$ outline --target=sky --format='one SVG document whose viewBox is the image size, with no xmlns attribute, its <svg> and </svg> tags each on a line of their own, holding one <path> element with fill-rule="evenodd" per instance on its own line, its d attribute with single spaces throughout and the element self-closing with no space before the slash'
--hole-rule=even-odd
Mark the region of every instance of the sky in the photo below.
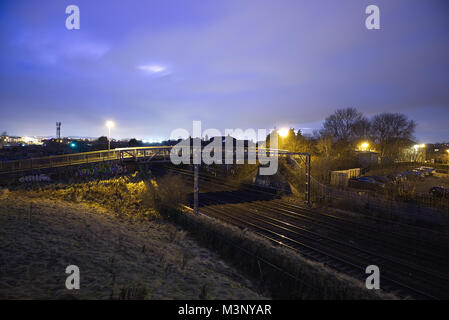
<svg viewBox="0 0 449 320">
<path fill-rule="evenodd" d="M 124 1 L 100 0 L 0 0 L 0 130 L 13 135 L 55 136 L 55 122 L 62 122 L 62 136 L 107 136 L 106 120 L 113 120 L 116 124 L 111 133 L 114 138 L 166 139 L 175 128 L 184 128 L 192 132 L 192 120 L 202 120 L 202 128 L 233 129 L 294 127 L 308 133 L 320 128 L 323 120 L 339 108 L 354 107 L 369 117 L 382 112 L 401 112 L 418 123 L 415 136 L 418 142 L 426 143 L 449 140 L 449 0 L 342 0 L 338 1 L 308 0 L 131 0 Z M 365 26 L 365 8 L 373 3 L 380 8 L 380 30 L 367 30 Z M 67 30 L 65 8 L 72 3 L 80 8 L 80 30 Z"/>
</svg>

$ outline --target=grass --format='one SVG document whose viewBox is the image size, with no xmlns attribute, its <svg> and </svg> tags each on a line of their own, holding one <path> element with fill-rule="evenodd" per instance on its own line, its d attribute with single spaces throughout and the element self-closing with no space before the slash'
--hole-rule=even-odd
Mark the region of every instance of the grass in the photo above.
<svg viewBox="0 0 449 320">
<path fill-rule="evenodd" d="M 114 180 L 67 187 L 62 186 L 30 191 L 23 190 L 11 191 L 3 189 L 0 193 L 0 262 L 0 299 L 240 299 L 263 299 L 267 297 L 256 293 L 256 288 L 238 272 L 212 252 L 200 246 L 183 230 L 166 221 L 153 208 L 150 215 L 142 215 L 139 219 L 126 215 L 132 213 L 131 208 L 146 211 L 144 203 L 148 193 L 140 182 Z M 65 289 L 65 267 L 71 264 L 79 265 L 81 276 L 81 290 L 69 290 Z M 128 204 L 127 210 L 116 212 L 114 201 Z"/>
<path fill-rule="evenodd" d="M 221 258 L 231 263 L 258 287 L 259 297 L 268 296 L 278 299 L 369 299 L 395 298 L 382 292 L 367 290 L 361 282 L 336 272 L 319 263 L 312 262 L 292 250 L 276 247 L 262 238 L 250 232 L 236 228 L 213 219 L 180 213 L 179 207 L 186 201 L 186 188 L 180 177 L 167 175 L 157 180 L 149 178 L 144 182 L 138 173 L 131 176 L 101 181 L 94 181 L 71 185 L 52 185 L 31 190 L 3 191 L 7 198 L 20 197 L 30 197 L 31 201 L 40 201 L 44 198 L 56 200 L 70 201 L 76 206 L 85 205 L 94 210 L 99 210 L 104 208 L 123 221 L 152 226 L 151 232 L 160 232 L 165 235 L 158 241 L 139 245 L 134 251 L 134 257 L 150 252 L 158 251 L 153 262 L 157 264 L 158 276 L 152 278 L 157 284 L 148 285 L 138 281 L 126 281 L 126 288 L 118 286 L 114 254 L 108 277 L 114 290 L 108 293 L 110 297 L 125 299 L 134 297 L 159 298 L 165 282 L 175 274 L 190 274 L 195 270 L 194 262 L 198 257 L 198 252 L 182 245 L 183 249 L 172 255 L 167 253 L 167 247 L 184 244 L 190 236 L 203 246 L 219 254 Z M 184 292 L 173 296 L 181 298 L 215 298 L 220 296 L 213 292 L 217 285 L 214 280 L 206 280 L 198 288 L 198 293 L 188 295 Z M 128 241 L 119 237 L 115 241 L 118 254 L 125 254 L 131 250 L 127 245 Z M 210 256 L 207 263 L 212 267 L 220 259 Z M 175 228 L 170 222 L 182 227 L 182 229 Z M 241 278 L 244 283 L 249 282 Z"/>
</svg>

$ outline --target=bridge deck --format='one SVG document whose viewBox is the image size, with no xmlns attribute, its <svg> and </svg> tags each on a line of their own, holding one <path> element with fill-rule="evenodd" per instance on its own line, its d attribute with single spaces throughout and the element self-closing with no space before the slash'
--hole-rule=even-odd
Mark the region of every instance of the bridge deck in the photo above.
<svg viewBox="0 0 449 320">
<path fill-rule="evenodd" d="M 34 170 L 61 167 L 91 163 L 95 163 L 107 161 L 121 161 L 129 159 L 134 159 L 143 161 L 148 160 L 169 161 L 169 155 L 171 147 L 141 147 L 139 148 L 125 148 L 110 150 L 111 151 L 105 150 L 81 153 L 77 153 L 44 157 L 0 162 L 0 173 L 12 173 L 16 172 Z"/>
<path fill-rule="evenodd" d="M 137 161 L 166 162 L 170 162 L 170 152 L 173 147 L 169 146 L 167 147 L 147 147 L 125 148 L 114 149 L 109 151 L 107 150 L 79 153 L 68 154 L 18 160 L 0 162 L 0 174 L 18 172 L 61 167 L 108 161 L 121 161 L 133 159 Z M 293 153 L 286 150 L 258 148 L 251 150 L 258 152 L 262 150 L 269 153 L 275 152 L 277 156 L 296 155 L 309 155 L 302 153 Z M 248 149 L 245 149 L 244 155 L 248 155 Z"/>
</svg>

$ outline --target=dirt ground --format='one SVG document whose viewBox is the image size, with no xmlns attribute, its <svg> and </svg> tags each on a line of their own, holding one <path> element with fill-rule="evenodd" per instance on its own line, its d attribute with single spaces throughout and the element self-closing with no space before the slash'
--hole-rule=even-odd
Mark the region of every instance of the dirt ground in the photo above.
<svg viewBox="0 0 449 320">
<path fill-rule="evenodd" d="M 0 299 L 116 299 L 123 296 L 124 292 L 131 292 L 131 298 L 144 299 L 264 299 L 255 290 L 252 284 L 213 253 L 199 246 L 187 236 L 185 232 L 162 220 L 146 221 L 133 221 L 120 219 L 105 209 L 84 204 L 61 201 L 19 197 L 11 192 L 0 196 Z M 68 290 L 65 286 L 66 277 L 65 270 L 68 265 L 77 265 L 80 270 L 81 288 L 77 290 Z"/>
</svg>

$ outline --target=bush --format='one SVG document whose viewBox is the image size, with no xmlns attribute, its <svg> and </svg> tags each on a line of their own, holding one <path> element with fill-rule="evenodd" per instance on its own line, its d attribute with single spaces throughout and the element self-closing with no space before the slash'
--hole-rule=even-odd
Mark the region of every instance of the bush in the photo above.
<svg viewBox="0 0 449 320">
<path fill-rule="evenodd" d="M 166 215 L 174 211 L 178 210 L 181 205 L 185 205 L 187 202 L 188 189 L 181 176 L 175 175 L 167 175 L 160 178 L 158 182 L 151 180 L 146 183 L 145 191 L 142 196 L 142 204 L 146 207 L 155 209 L 162 215 Z"/>
<path fill-rule="evenodd" d="M 395 299 L 395 296 L 378 291 L 372 291 L 365 289 L 364 284 L 359 281 L 331 270 L 320 264 L 308 260 L 292 250 L 276 247 L 264 239 L 254 234 L 223 223 L 209 217 L 195 216 L 191 214 L 177 214 L 172 216 L 173 220 L 191 233 L 199 242 L 218 253 L 224 258 L 230 261 L 238 268 L 251 277 L 260 277 L 261 290 L 267 289 L 274 299 L 328 299 L 332 300 L 347 299 Z"/>
</svg>

